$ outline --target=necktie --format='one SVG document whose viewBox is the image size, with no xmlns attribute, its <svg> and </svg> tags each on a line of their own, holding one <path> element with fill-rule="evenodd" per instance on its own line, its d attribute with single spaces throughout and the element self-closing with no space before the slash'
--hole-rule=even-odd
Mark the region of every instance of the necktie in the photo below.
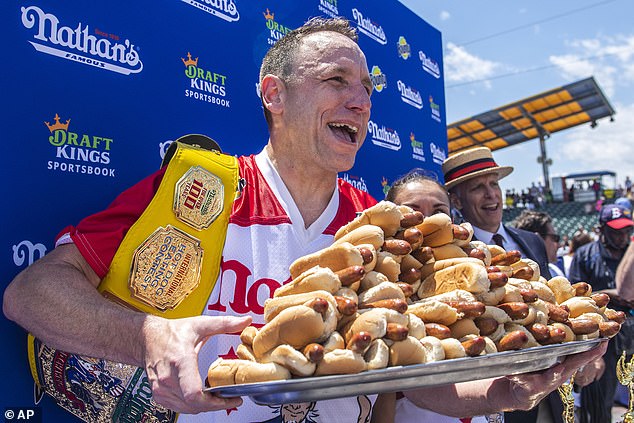
<svg viewBox="0 0 634 423">
<path fill-rule="evenodd" d="M 493 235 L 492 238 L 493 243 L 503 248 L 504 247 L 503 244 L 504 238 L 501 234 L 497 233 Z"/>
</svg>

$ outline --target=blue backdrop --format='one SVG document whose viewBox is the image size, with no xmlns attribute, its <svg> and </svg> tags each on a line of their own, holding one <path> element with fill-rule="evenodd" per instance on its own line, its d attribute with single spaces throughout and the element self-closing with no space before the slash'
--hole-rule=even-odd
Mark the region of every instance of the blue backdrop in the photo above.
<svg viewBox="0 0 634 423">
<path fill-rule="evenodd" d="M 172 140 L 189 133 L 201 133 L 216 139 L 226 152 L 237 155 L 258 153 L 267 141 L 267 132 L 257 92 L 259 64 L 270 45 L 311 16 L 343 16 L 358 28 L 360 45 L 366 54 L 375 89 L 369 132 L 354 168 L 340 176 L 381 200 L 390 182 L 413 167 L 421 167 L 441 177 L 440 166 L 447 153 L 441 34 L 395 0 L 379 1 L 326 0 L 280 1 L 215 0 L 101 1 L 6 0 L 0 3 L 4 63 L 0 80 L 2 91 L 3 152 L 0 156 L 0 167 L 3 177 L 0 194 L 4 201 L 0 255 L 3 289 L 15 275 L 52 248 L 56 234 L 65 227 L 106 206 L 117 193 L 158 168 L 164 151 Z M 2 319 L 2 402 L 5 407 L 34 407 L 33 383 L 28 369 L 25 332 L 6 319 Z M 44 422 L 71 421 L 70 415 L 55 408 L 47 397 L 38 402 Z"/>
</svg>

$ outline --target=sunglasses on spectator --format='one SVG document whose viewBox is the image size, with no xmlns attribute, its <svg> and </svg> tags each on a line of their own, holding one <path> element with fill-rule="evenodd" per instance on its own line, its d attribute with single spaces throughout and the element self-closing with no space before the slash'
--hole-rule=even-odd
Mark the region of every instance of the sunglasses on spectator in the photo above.
<svg viewBox="0 0 634 423">
<path fill-rule="evenodd" d="M 542 234 L 543 237 L 551 237 L 554 242 L 560 242 L 560 235 L 556 233 L 545 233 L 547 234 Z"/>
</svg>

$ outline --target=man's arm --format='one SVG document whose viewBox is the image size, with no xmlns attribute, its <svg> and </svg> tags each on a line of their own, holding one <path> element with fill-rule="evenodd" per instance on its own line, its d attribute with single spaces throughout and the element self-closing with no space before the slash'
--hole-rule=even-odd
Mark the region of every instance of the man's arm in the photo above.
<svg viewBox="0 0 634 423">
<path fill-rule="evenodd" d="M 528 410 L 534 407 L 545 397 L 564 383 L 579 368 L 603 355 L 607 347 L 607 342 L 602 342 L 600 346 L 583 353 L 567 356 L 563 362 L 544 371 L 484 380 L 460 383 L 454 385 L 426 388 L 404 392 L 405 396 L 418 406 L 439 413 L 451 416 L 460 417 L 490 414 L 495 412 L 517 410 Z"/>
<path fill-rule="evenodd" d="M 154 400 L 175 411 L 191 413 L 235 407 L 241 404 L 241 399 L 226 400 L 202 393 L 202 382 L 198 369 L 197 354 L 206 339 L 214 334 L 239 331 L 250 323 L 250 318 L 216 317 L 200 316 L 184 319 L 166 319 L 130 310 L 105 299 L 96 289 L 100 281 L 73 243 L 58 247 L 19 274 L 4 291 L 3 310 L 6 316 L 51 346 L 71 352 L 130 364 L 145 368 L 152 386 Z"/>
<path fill-rule="evenodd" d="M 630 242 L 629 246 L 621 261 L 618 266 L 615 279 L 616 281 L 616 287 L 618 295 L 625 300 L 630 302 L 634 301 L 634 242 Z"/>
</svg>

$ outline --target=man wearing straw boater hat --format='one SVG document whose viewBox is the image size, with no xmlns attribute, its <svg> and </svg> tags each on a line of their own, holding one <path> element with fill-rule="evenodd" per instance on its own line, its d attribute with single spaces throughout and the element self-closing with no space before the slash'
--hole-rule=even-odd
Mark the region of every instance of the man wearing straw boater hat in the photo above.
<svg viewBox="0 0 634 423">
<path fill-rule="evenodd" d="M 514 169 L 510 166 L 499 166 L 495 161 L 489 148 L 485 147 L 478 147 L 459 152 L 447 158 L 442 165 L 446 188 L 449 192 L 453 207 L 461 212 L 463 218 L 473 226 L 474 238 L 491 245 L 496 244 L 507 250 L 519 250 L 523 257 L 531 259 L 538 263 L 542 275 L 548 279 L 551 277 L 548 268 L 548 259 L 544 243 L 541 237 L 534 233 L 504 225 L 502 221 L 503 213 L 503 198 L 499 180 L 509 175 Z M 562 403 L 555 392 L 531 411 L 505 412 L 505 423 L 524 423 L 542 421 L 561 421 Z M 542 420 L 546 415 L 554 420 Z"/>
</svg>

